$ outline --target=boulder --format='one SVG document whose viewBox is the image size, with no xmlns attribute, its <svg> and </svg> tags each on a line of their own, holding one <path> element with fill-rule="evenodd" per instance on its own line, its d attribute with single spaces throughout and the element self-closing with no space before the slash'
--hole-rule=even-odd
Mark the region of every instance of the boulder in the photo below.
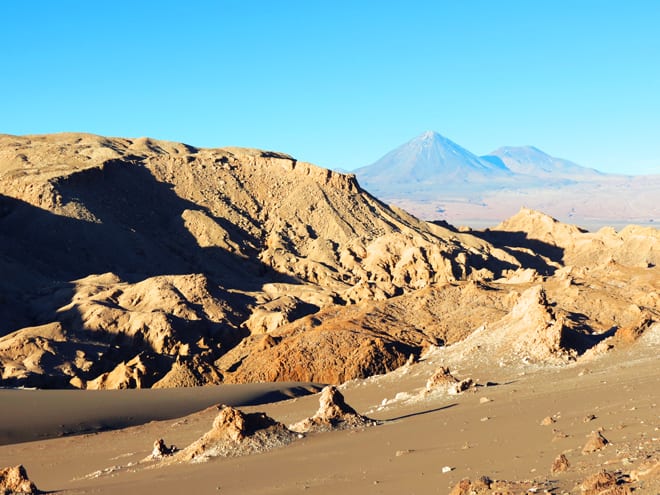
<svg viewBox="0 0 660 495">
<path fill-rule="evenodd" d="M 311 417 L 291 426 L 291 429 L 298 432 L 325 431 L 337 429 L 347 429 L 363 427 L 374 425 L 377 422 L 359 414 L 351 407 L 346 403 L 343 396 L 335 386 L 327 386 L 321 392 L 319 401 L 320 405 L 316 413 Z"/>
<path fill-rule="evenodd" d="M 178 450 L 175 445 L 167 446 L 164 440 L 162 438 L 155 441 L 153 447 L 151 458 L 158 459 L 170 456 Z"/>
<path fill-rule="evenodd" d="M 551 467 L 551 473 L 554 474 L 567 471 L 570 466 L 570 464 L 568 460 L 564 454 L 559 454 L 554 460 Z"/>
<path fill-rule="evenodd" d="M 220 410 L 213 423 L 212 428 L 199 439 L 187 447 L 178 454 L 177 460 L 200 462 L 213 457 L 233 457 L 263 452 L 289 444 L 298 436 L 278 422 L 263 413 L 247 413 L 229 406 L 220 406 Z"/>
<path fill-rule="evenodd" d="M 535 488 L 538 490 L 534 483 L 527 481 L 517 481 L 491 480 L 488 476 L 483 476 L 474 482 L 467 479 L 463 479 L 454 486 L 449 495 L 486 495 L 490 494 L 505 495 L 521 495 L 526 494 Z"/>
<path fill-rule="evenodd" d="M 587 441 L 582 450 L 582 454 L 588 454 L 603 449 L 609 442 L 600 432 L 594 431 L 587 437 Z"/>
<path fill-rule="evenodd" d="M 580 486 L 582 495 L 628 495 L 632 492 L 629 487 L 618 485 L 616 476 L 605 469 L 586 478 Z"/>
<path fill-rule="evenodd" d="M 26 470 L 23 465 L 16 465 L 18 466 L 9 467 L 0 469 L 0 493 L 7 495 L 27 495 L 40 493 L 33 482 L 29 480 Z"/>
<path fill-rule="evenodd" d="M 453 385 L 459 381 L 450 372 L 449 368 L 442 366 L 427 380 L 426 385 L 426 390 L 430 391 L 440 386 L 448 386 Z"/>
</svg>

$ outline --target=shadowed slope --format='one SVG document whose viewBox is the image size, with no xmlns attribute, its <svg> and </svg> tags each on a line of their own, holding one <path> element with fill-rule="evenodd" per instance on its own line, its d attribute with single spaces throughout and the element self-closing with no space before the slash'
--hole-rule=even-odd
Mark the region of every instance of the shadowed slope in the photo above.
<svg viewBox="0 0 660 495">
<path fill-rule="evenodd" d="M 91 135 L 65 134 L 27 137 L 0 136 L 0 237 L 0 260 L 7 275 L 0 284 L 3 319 L 0 358 L 5 385 L 71 386 L 83 388 L 113 388 L 194 385 L 224 380 L 214 363 L 247 335 L 265 334 L 325 307 L 399 295 L 433 283 L 469 278 L 492 278 L 517 267 L 515 259 L 476 238 L 421 222 L 401 211 L 389 208 L 361 190 L 353 178 L 299 162 L 284 154 L 245 149 L 210 150 L 147 139 L 105 138 Z M 399 361 L 398 343 L 384 348 L 386 360 Z M 358 348 L 373 337 L 362 330 L 357 335 Z"/>
</svg>

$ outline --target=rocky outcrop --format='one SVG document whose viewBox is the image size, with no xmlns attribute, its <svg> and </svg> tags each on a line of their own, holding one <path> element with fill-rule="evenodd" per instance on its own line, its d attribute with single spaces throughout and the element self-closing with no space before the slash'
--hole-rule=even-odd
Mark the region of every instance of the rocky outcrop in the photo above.
<svg viewBox="0 0 660 495">
<path fill-rule="evenodd" d="M 459 380 L 452 375 L 448 367 L 441 366 L 426 382 L 426 390 L 430 391 L 438 387 L 448 387 L 456 384 Z"/>
<path fill-rule="evenodd" d="M 448 387 L 447 393 L 451 395 L 457 395 L 463 392 L 476 388 L 477 384 L 470 378 L 465 379 L 461 380 L 454 384 Z"/>
<path fill-rule="evenodd" d="M 447 367 L 442 366 L 427 380 L 423 396 L 437 390 L 441 390 L 451 395 L 457 395 L 467 390 L 475 388 L 478 385 L 470 378 L 459 380 L 453 376 Z"/>
<path fill-rule="evenodd" d="M 327 386 L 321 392 L 319 399 L 319 408 L 314 415 L 302 421 L 291 426 L 292 430 L 300 432 L 311 432 L 326 431 L 338 429 L 350 429 L 371 426 L 377 424 L 377 422 L 359 414 L 351 407 L 346 403 L 343 396 L 335 386 Z"/>
<path fill-rule="evenodd" d="M 509 313 L 497 321 L 487 323 L 477 329 L 459 345 L 465 355 L 476 352 L 484 359 L 495 359 L 502 363 L 516 362 L 525 364 L 544 363 L 564 363 L 577 359 L 579 349 L 589 345 L 586 341 L 587 337 L 575 329 L 575 321 L 565 312 L 556 308 L 556 304 L 548 300 L 543 286 L 539 284 L 525 289 L 522 293 L 516 296 L 515 291 L 509 294 L 515 298 L 515 303 Z"/>
<path fill-rule="evenodd" d="M 263 413 L 245 413 L 229 406 L 221 406 L 218 414 L 214 420 L 212 428 L 199 439 L 178 453 L 175 458 L 178 461 L 188 461 L 201 462 L 213 457 L 233 457 L 264 452 L 276 448 L 289 444 L 297 437 L 295 433 Z"/>
<path fill-rule="evenodd" d="M 609 442 L 599 431 L 594 431 L 587 437 L 587 441 L 583 447 L 582 454 L 587 454 L 595 452 L 600 450 L 606 447 Z"/>
<path fill-rule="evenodd" d="M 161 459 L 172 455 L 178 450 L 176 446 L 172 445 L 168 447 L 163 438 L 157 439 L 154 443 L 152 451 L 151 458 L 156 459 Z"/>
<path fill-rule="evenodd" d="M 493 278 L 519 266 L 513 258 L 476 237 L 426 223 L 383 204 L 359 188 L 355 178 L 296 161 L 288 155 L 249 149 L 201 149 L 182 144 L 147 139 L 107 138 L 85 134 L 62 134 L 46 136 L 0 136 L 0 271 L 0 301 L 0 336 L 11 333 L 13 350 L 29 328 L 59 325 L 65 340 L 35 339 L 18 354 L 0 344 L 4 386 L 105 388 L 167 386 L 183 383 L 218 383 L 226 372 L 213 364 L 246 337 L 276 331 L 325 308 L 390 298 L 436 284 L 459 280 Z M 400 353 L 410 354 L 411 348 L 371 336 L 359 340 L 358 365 L 340 361 L 333 371 L 335 381 L 386 371 L 400 365 Z M 259 374 L 275 379 L 287 376 L 292 359 Z M 180 358 L 196 355 L 202 359 L 202 365 L 182 370 Z M 286 344 L 293 359 L 303 354 L 295 349 L 309 340 L 296 337 Z M 235 380 L 252 380 L 254 370 L 234 375 Z M 343 361 L 353 357 L 346 352 L 338 354 Z"/>
<path fill-rule="evenodd" d="M 603 470 L 588 477 L 580 484 L 581 495 L 628 495 L 632 493 L 631 489 L 629 487 L 617 484 L 617 479 L 614 474 L 605 470 Z"/>
<path fill-rule="evenodd" d="M 0 493 L 7 495 L 30 495 L 40 493 L 33 482 L 29 480 L 26 469 L 21 465 L 0 469 Z"/>
<path fill-rule="evenodd" d="M 522 293 L 511 312 L 509 319 L 511 343 L 514 353 L 523 354 L 531 360 L 543 361 L 550 357 L 569 358 L 575 355 L 566 345 L 566 334 L 568 330 L 564 318 L 556 314 L 548 302 L 544 291 L 541 286 L 537 285 Z"/>
<path fill-rule="evenodd" d="M 536 484 L 529 481 L 515 481 L 493 480 L 486 476 L 482 477 L 474 481 L 467 479 L 462 480 L 454 486 L 448 495 L 486 495 L 490 494 L 507 495 L 522 495 L 528 493 L 530 489 L 534 488 Z"/>
<path fill-rule="evenodd" d="M 154 359 L 144 355 L 139 355 L 134 358 L 126 362 L 122 362 L 111 371 L 102 374 L 93 380 L 89 381 L 85 384 L 85 388 L 92 390 L 97 389 L 116 389 L 147 388 L 156 381 L 158 367 L 157 366 Z"/>
<path fill-rule="evenodd" d="M 309 381 L 313 382 L 339 384 L 354 378 L 363 378 L 391 371 L 405 364 L 412 348 L 385 334 L 376 335 L 363 329 L 351 326 L 333 330 L 312 328 L 306 331 L 287 333 L 281 332 L 257 339 L 249 339 L 216 362 L 216 366 L 223 374 L 227 383 L 239 383 L 265 381 Z"/>
<path fill-rule="evenodd" d="M 554 474 L 567 471 L 570 467 L 570 463 L 564 454 L 559 454 L 554 460 L 551 467 L 551 473 Z"/>
<path fill-rule="evenodd" d="M 645 268 L 656 266 L 660 259 L 660 232 L 656 228 L 631 225 L 626 227 L 619 232 L 610 227 L 605 227 L 596 232 L 588 232 L 575 226 L 560 222 L 546 214 L 523 207 L 517 214 L 498 225 L 487 238 L 494 240 L 498 237 L 510 243 L 518 243 L 519 248 L 531 247 L 539 254 L 554 262 L 560 262 L 566 265 L 594 268 L 611 267 L 612 263 L 630 267 Z"/>
</svg>

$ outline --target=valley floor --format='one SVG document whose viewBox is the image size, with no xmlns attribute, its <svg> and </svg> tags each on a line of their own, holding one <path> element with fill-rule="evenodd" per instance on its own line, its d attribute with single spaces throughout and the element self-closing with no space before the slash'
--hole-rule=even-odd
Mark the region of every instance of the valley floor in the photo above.
<svg viewBox="0 0 660 495">
<path fill-rule="evenodd" d="M 580 493 L 579 482 L 602 469 L 615 473 L 623 483 L 630 481 L 632 472 L 655 462 L 655 473 L 629 484 L 637 493 L 660 494 L 659 458 L 660 454 L 660 371 L 656 354 L 660 340 L 657 327 L 629 347 L 560 367 L 520 364 L 501 367 L 488 356 L 467 356 L 448 347 L 430 350 L 419 363 L 406 366 L 385 375 L 349 382 L 341 387 L 348 403 L 361 413 L 383 421 L 381 425 L 355 430 L 310 434 L 288 446 L 257 455 L 233 458 L 216 458 L 197 464 L 160 465 L 139 463 L 150 454 L 154 439 L 163 437 L 167 443 L 184 447 L 208 430 L 217 411 L 214 407 L 183 417 L 109 431 L 0 446 L 0 466 L 24 464 L 30 477 L 42 491 L 67 494 L 200 493 L 249 494 L 305 493 L 446 494 L 463 478 L 477 479 L 482 476 L 503 480 L 529 480 L 538 493 Z M 262 411 L 287 425 L 313 414 L 317 407 L 316 395 L 243 408 L 248 411 Z M 481 385 L 458 395 L 450 395 L 441 389 L 425 392 L 425 382 L 439 366 L 448 366 L 457 378 L 471 378 Z M 598 452 L 581 454 L 589 434 L 598 430 L 610 443 Z M 566 472 L 551 474 L 552 460 L 563 453 L 571 464 Z M 45 401 L 38 408 L 46 418 L 53 405 Z M 130 396 L 136 398 L 147 391 L 135 391 Z M 60 391 L 47 399 L 57 402 Z"/>
</svg>

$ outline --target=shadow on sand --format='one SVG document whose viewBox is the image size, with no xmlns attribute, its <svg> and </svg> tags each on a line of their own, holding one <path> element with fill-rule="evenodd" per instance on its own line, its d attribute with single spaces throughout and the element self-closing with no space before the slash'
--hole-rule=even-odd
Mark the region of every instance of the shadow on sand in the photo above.
<svg viewBox="0 0 660 495">
<path fill-rule="evenodd" d="M 382 419 L 383 423 L 387 423 L 405 419 L 418 416 L 434 413 L 454 407 L 458 405 L 457 403 L 453 403 L 448 405 L 432 409 L 417 412 L 409 414 L 383 420 Z"/>
</svg>

